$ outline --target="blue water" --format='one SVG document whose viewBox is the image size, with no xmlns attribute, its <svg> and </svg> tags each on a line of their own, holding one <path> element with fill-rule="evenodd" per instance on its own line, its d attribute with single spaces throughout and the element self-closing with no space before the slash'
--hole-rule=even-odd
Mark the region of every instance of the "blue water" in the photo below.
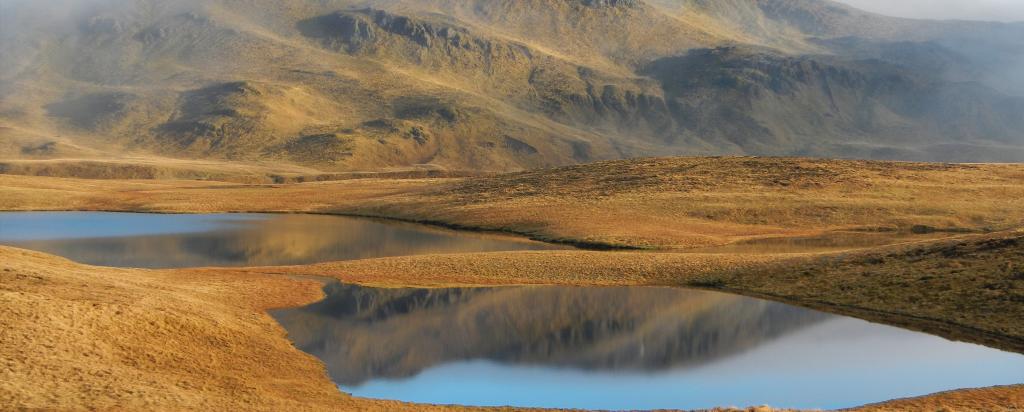
<svg viewBox="0 0 1024 412">
<path fill-rule="evenodd" d="M 422 226 L 337 216 L 307 215 L 228 214 L 192 215 L 74 212 L 0 213 L 0 244 L 24 248 L 62 256 L 81 263 L 105 266 L 149 268 L 170 268 L 216 266 L 254 266 L 293 265 L 378 257 L 441 253 L 558 249 L 564 247 L 503 236 L 459 232 Z"/>
<path fill-rule="evenodd" d="M 340 386 L 342 390 L 360 397 L 401 400 L 421 403 L 592 409 L 708 409 L 724 405 L 740 407 L 761 405 L 805 409 L 838 409 L 898 398 L 922 395 L 948 390 L 1024 382 L 1024 356 L 848 319 L 839 319 L 765 345 L 747 353 L 702 367 L 647 373 L 632 371 L 619 372 L 515 365 L 486 360 L 469 360 L 442 364 L 408 379 L 377 379 L 356 387 Z M 855 330 L 861 335 L 834 339 L 828 336 L 848 334 Z"/>
<path fill-rule="evenodd" d="M 228 228 L 234 224 L 266 219 L 264 215 L 244 214 L 190 215 L 81 212 L 31 212 L 27 213 L 0 213 L 0 241 L 9 242 L 69 239 L 126 237 L 145 235 L 161 235 L 205 232 Z"/>
<path fill-rule="evenodd" d="M 573 288 L 555 287 L 425 290 L 381 290 L 334 284 L 326 289 L 329 298 L 312 306 L 273 313 L 299 348 L 321 359 L 341 391 L 362 397 L 437 404 L 596 409 L 700 409 L 727 406 L 743 407 L 766 405 L 782 408 L 837 409 L 957 389 L 1023 383 L 1024 355 L 948 340 L 930 335 L 761 300 L 704 291 L 658 288 Z"/>
<path fill-rule="evenodd" d="M 962 388 L 1024 383 L 1024 356 L 919 333 L 767 301 L 712 292 L 662 288 L 579 288 L 551 287 L 420 289 L 377 289 L 331 283 L 325 300 L 306 307 L 273 312 L 297 347 L 321 359 L 341 390 L 365 397 L 440 404 L 607 409 L 699 408 L 764 405 L 789 408 L 841 408 Z M 175 267 L 280 265 L 419 254 L 551 249 L 560 247 L 501 236 L 457 232 L 420 226 L 332 216 L 235 214 L 211 215 L 76 213 L 0 213 L 0 244 L 48 252 L 85 263 L 126 267 Z"/>
</svg>

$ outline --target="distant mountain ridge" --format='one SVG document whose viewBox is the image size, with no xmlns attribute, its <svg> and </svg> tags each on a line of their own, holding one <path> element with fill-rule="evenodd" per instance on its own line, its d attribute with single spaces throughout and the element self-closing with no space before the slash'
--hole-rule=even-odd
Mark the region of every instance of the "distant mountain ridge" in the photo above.
<svg viewBox="0 0 1024 412">
<path fill-rule="evenodd" d="M 125 154 L 297 165 L 327 171 L 415 168 L 504 171 L 649 155 L 712 154 L 795 155 L 941 161 L 1024 161 L 1024 74 L 1024 34 L 1022 24 L 923 21 L 884 17 L 825 0 L 337 0 L 317 1 L 223 0 L 187 2 L 82 0 L 56 14 L 46 0 L 7 2 L 0 23 L 0 158 L 41 159 L 106 157 Z"/>
</svg>

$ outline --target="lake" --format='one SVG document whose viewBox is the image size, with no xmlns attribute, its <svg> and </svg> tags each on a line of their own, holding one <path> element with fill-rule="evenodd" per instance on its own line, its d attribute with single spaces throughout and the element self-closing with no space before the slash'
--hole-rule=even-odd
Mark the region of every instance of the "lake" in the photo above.
<svg viewBox="0 0 1024 412">
<path fill-rule="evenodd" d="M 456 231 L 413 224 L 338 216 L 314 215 L 223 214 L 191 215 L 77 212 L 33 212 L 29 213 L 0 213 L 0 244 L 51 253 L 82 263 L 104 266 L 146 268 L 172 268 L 214 266 L 261 266 L 294 265 L 367 258 L 444 253 L 564 249 L 569 247 L 526 240 L 511 236 Z"/>
<path fill-rule="evenodd" d="M 954 389 L 1024 383 L 1024 356 L 784 304 L 714 292 L 666 288 L 623 287 L 617 288 L 527 287 L 422 289 L 380 289 L 330 282 L 325 287 L 326 299 L 308 306 L 272 312 L 298 348 L 321 359 L 339 389 L 362 397 L 445 404 L 609 409 L 702 408 L 769 404 L 776 407 L 833 409 Z M 460 232 L 411 224 L 333 216 L 240 214 L 178 215 L 174 214 L 73 213 L 0 213 L 0 244 L 48 252 L 88 264 L 150 268 L 285 265 L 352 259 L 439 253 L 560 249 L 567 248 L 507 236 Z"/>
<path fill-rule="evenodd" d="M 954 389 L 1024 383 L 1024 356 L 1016 354 L 768 301 L 713 292 L 666 288 L 621 287 L 617 288 L 529 287 L 427 289 L 378 289 L 332 283 L 325 288 L 328 298 L 307 307 L 272 312 L 298 347 L 322 360 L 341 390 L 362 397 L 442 404 L 601 409 L 700 408 L 767 405 L 789 408 L 834 409 Z"/>
</svg>

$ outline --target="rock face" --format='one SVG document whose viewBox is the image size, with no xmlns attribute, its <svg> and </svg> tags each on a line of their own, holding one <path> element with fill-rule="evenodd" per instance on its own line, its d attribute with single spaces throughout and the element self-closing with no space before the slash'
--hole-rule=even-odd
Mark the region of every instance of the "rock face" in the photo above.
<svg viewBox="0 0 1024 412">
<path fill-rule="evenodd" d="M 0 68 L 0 128 L 40 131 L 0 152 L 1 157 L 29 156 L 18 149 L 59 141 L 63 146 L 110 154 L 121 148 L 167 156 L 295 163 L 328 171 L 413 167 L 503 171 L 635 156 L 693 154 L 811 155 L 946 161 L 1024 161 L 1024 128 L 1021 117 L 1024 87 L 1024 26 L 965 22 L 929 22 L 887 18 L 820 0 L 413 0 L 312 2 L 255 0 L 173 4 L 151 0 L 112 0 L 59 16 L 25 2 L 6 9 L 0 23 L 15 30 L 0 30 L 0 51 L 8 58 Z M 63 151 L 30 150 L 32 158 L 58 157 Z"/>
<path fill-rule="evenodd" d="M 369 56 L 390 61 L 396 64 L 416 67 L 441 75 L 458 75 L 474 79 L 476 87 L 482 88 L 489 94 L 502 97 L 525 110 L 541 112 L 561 122 L 576 125 L 598 125 L 617 130 L 664 130 L 668 125 L 667 107 L 655 82 L 613 75 L 548 54 L 519 42 L 479 35 L 464 27 L 457 27 L 441 22 L 411 18 L 373 9 L 361 10 L 333 13 L 300 22 L 298 27 L 303 34 L 320 42 L 323 47 L 356 56 Z"/>
<path fill-rule="evenodd" d="M 945 81 L 936 76 L 922 76 L 903 67 L 875 62 L 849 62 L 827 57 L 794 57 L 762 52 L 750 52 L 735 48 L 695 50 L 686 56 L 663 59 L 652 63 L 642 72 L 660 80 L 669 99 L 671 111 L 683 133 L 689 132 L 745 148 L 760 145 L 756 150 L 763 153 L 787 153 L 828 154 L 828 149 L 809 145 L 799 137 L 821 133 L 859 135 L 879 145 L 904 144 L 910 146 L 919 141 L 931 139 L 962 141 L 982 136 L 993 141 L 1009 143 L 1018 142 L 1024 127 L 1018 115 L 1024 107 L 1024 99 L 1002 95 L 989 89 Z"/>
<path fill-rule="evenodd" d="M 638 7 L 642 4 L 640 0 L 582 0 L 583 4 L 589 7 L 634 7 L 632 8 Z"/>
</svg>

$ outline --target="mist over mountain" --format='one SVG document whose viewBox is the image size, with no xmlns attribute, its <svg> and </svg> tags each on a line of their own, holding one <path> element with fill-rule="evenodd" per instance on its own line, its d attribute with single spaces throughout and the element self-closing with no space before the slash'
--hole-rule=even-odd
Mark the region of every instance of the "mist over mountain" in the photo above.
<svg viewBox="0 0 1024 412">
<path fill-rule="evenodd" d="M 932 161 L 1024 161 L 1024 24 L 917 20 L 882 16 L 825 0 L 221 0 L 197 1 L 113 0 L 0 0 L 0 159 L 101 158 L 129 155 L 296 165 L 326 171 L 414 168 L 503 171 L 650 155 L 796 155 Z"/>
<path fill-rule="evenodd" d="M 837 0 L 849 5 L 877 13 L 900 17 L 926 19 L 961 20 L 1002 21 L 1009 22 L 1024 22 L 1024 4 L 1016 0 L 903 0 L 899 1 L 883 0 Z"/>
</svg>

